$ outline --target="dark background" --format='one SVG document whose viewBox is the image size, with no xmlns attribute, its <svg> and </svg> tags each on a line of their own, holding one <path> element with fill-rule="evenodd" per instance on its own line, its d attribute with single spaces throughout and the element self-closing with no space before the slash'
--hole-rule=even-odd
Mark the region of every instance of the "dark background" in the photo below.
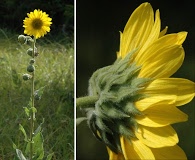
<svg viewBox="0 0 195 160">
<path fill-rule="evenodd" d="M 125 25 L 129 17 L 136 7 L 146 1 L 138 0 L 122 0 L 108 1 L 96 0 L 92 1 L 88 0 L 76 1 L 76 95 L 78 97 L 87 95 L 88 81 L 93 72 L 97 69 L 113 63 L 116 58 L 116 52 L 119 48 L 119 31 L 123 31 Z M 194 42 L 195 34 L 195 15 L 193 1 L 178 1 L 174 0 L 170 1 L 166 0 L 161 1 L 153 0 L 149 0 L 154 10 L 160 9 L 161 22 L 162 30 L 166 26 L 168 26 L 168 33 L 172 33 L 182 31 L 187 31 L 188 35 L 186 40 L 183 45 L 186 53 L 185 60 L 182 66 L 174 76 L 189 79 L 193 81 L 195 80 L 195 63 L 194 52 L 195 40 Z M 107 151 L 104 145 L 93 137 L 85 122 L 84 122 L 77 127 L 77 160 L 94 160 L 99 159 L 104 160 L 108 159 Z M 195 158 L 194 151 L 195 151 L 194 144 L 194 111 L 195 103 L 193 101 L 181 108 L 180 109 L 189 115 L 189 120 L 183 123 L 175 124 L 174 127 L 178 133 L 180 141 L 179 144 L 183 149 L 187 155 L 189 160 L 193 160 Z M 76 112 L 79 117 L 81 112 Z"/>
<path fill-rule="evenodd" d="M 51 31 L 52 32 L 48 33 L 47 38 L 52 38 L 50 39 L 57 38 L 55 39 L 63 38 L 64 35 L 69 37 L 71 38 L 73 37 L 74 29 L 74 0 L 26 0 L 22 1 L 14 0 L 1 0 L 0 3 L 0 29 L 14 33 L 16 32 L 22 34 L 24 30 L 23 25 L 23 20 L 27 17 L 27 13 L 33 12 L 35 8 L 36 9 L 39 9 L 48 14 L 52 19 Z"/>
</svg>

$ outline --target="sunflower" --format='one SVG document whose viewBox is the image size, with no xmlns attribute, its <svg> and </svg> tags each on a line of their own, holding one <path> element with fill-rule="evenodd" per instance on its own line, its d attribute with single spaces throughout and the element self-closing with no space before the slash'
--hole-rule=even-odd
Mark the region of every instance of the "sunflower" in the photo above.
<svg viewBox="0 0 195 160">
<path fill-rule="evenodd" d="M 184 59 L 184 50 L 181 44 L 186 40 L 187 32 L 181 32 L 166 35 L 167 27 L 161 31 L 160 16 L 159 9 L 155 13 L 155 21 L 154 18 L 154 13 L 151 5 L 147 2 L 140 5 L 131 15 L 124 29 L 120 34 L 120 48 L 117 54 L 117 59 L 114 64 L 97 70 L 92 76 L 89 81 L 89 97 L 95 99 L 95 106 L 86 109 L 87 113 L 88 124 L 93 133 L 98 139 L 106 144 L 110 160 L 116 160 L 125 159 L 132 160 L 145 159 L 149 160 L 168 159 L 187 159 L 183 150 L 177 145 L 179 140 L 176 132 L 170 124 L 187 121 L 188 116 L 177 108 L 189 102 L 195 97 L 195 83 L 189 80 L 181 78 L 173 78 L 171 77 L 181 66 Z"/>
<path fill-rule="evenodd" d="M 50 25 L 52 24 L 51 20 L 53 20 L 44 12 L 43 12 L 40 10 L 35 9 L 34 12 L 27 13 L 28 17 L 27 16 L 24 20 L 23 19 L 24 23 L 23 27 L 25 28 L 24 33 L 31 36 L 34 36 L 36 39 L 41 37 L 45 35 L 48 32 L 50 32 Z"/>
</svg>

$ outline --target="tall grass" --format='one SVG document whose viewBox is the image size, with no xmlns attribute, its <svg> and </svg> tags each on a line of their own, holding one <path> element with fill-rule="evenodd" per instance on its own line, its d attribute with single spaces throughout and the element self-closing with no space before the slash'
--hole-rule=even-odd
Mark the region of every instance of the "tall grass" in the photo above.
<svg viewBox="0 0 195 160">
<path fill-rule="evenodd" d="M 61 39 L 61 42 L 55 42 L 47 40 L 40 40 L 42 39 L 36 41 L 39 55 L 36 61 L 36 66 L 35 89 L 45 86 L 44 92 L 41 100 L 34 104 L 38 111 L 36 117 L 38 122 L 37 126 L 44 120 L 43 128 L 44 144 L 45 152 L 54 152 L 53 160 L 69 159 L 73 159 L 74 151 L 74 109 L 73 105 L 74 79 L 74 55 L 73 42 L 65 43 L 63 42 L 68 42 Z M 13 141 L 21 150 L 25 148 L 23 145 L 23 136 L 19 129 L 19 124 L 21 124 L 28 129 L 28 123 L 27 123 L 23 107 L 28 105 L 30 94 L 30 82 L 21 80 L 23 73 L 26 73 L 26 67 L 30 58 L 26 53 L 27 46 L 20 45 L 17 41 L 17 36 L 4 31 L 0 29 L 0 160 L 11 160 L 15 155 L 15 151 L 12 146 Z"/>
</svg>

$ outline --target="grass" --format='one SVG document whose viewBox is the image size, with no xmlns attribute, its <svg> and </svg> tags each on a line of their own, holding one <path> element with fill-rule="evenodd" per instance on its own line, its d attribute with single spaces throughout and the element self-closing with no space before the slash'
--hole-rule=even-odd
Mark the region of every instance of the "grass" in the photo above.
<svg viewBox="0 0 195 160">
<path fill-rule="evenodd" d="M 69 159 L 73 159 L 74 155 L 74 109 L 73 105 L 74 89 L 74 57 L 73 42 L 62 39 L 58 42 L 49 41 L 48 39 L 44 38 L 36 41 L 39 54 L 36 61 L 35 89 L 45 86 L 44 92 L 41 100 L 35 103 L 35 105 L 38 111 L 36 115 L 37 120 L 36 127 L 40 124 L 44 117 L 43 131 L 45 154 L 54 152 L 53 160 Z M 0 136 L 0 160 L 14 159 L 15 155 L 15 151 L 12 146 L 13 141 L 21 150 L 24 150 L 24 138 L 19 128 L 19 124 L 23 125 L 28 132 L 29 123 L 25 115 L 23 107 L 27 107 L 30 96 L 30 81 L 22 81 L 22 75 L 26 72 L 26 68 L 29 62 L 30 57 L 25 53 L 29 46 L 21 45 L 17 42 L 17 36 L 19 36 L 0 29 Z"/>
</svg>

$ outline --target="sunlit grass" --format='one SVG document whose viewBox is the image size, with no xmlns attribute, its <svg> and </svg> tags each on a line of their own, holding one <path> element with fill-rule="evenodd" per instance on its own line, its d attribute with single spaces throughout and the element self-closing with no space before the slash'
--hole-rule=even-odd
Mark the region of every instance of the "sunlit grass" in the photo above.
<svg viewBox="0 0 195 160">
<path fill-rule="evenodd" d="M 73 159 L 74 151 L 74 111 L 73 107 L 74 77 L 74 56 L 73 43 L 64 43 L 63 38 L 60 43 L 47 40 L 42 41 L 38 39 L 37 44 L 39 55 L 36 60 L 36 74 L 35 89 L 45 86 L 44 92 L 41 100 L 35 103 L 36 107 L 38 111 L 36 117 L 38 122 L 37 127 L 42 121 L 44 117 L 45 120 L 43 126 L 44 146 L 46 154 L 49 152 L 54 152 L 53 160 L 60 159 Z M 6 32 L 0 29 L 0 136 L 0 160 L 14 159 L 15 151 L 12 147 L 12 142 L 14 142 L 21 150 L 25 148 L 23 145 L 23 136 L 19 129 L 19 124 L 21 124 L 28 129 L 28 123 L 25 116 L 23 107 L 27 106 L 30 96 L 30 81 L 23 81 L 22 78 L 23 73 L 26 73 L 26 67 L 28 64 L 30 57 L 25 53 L 29 46 L 20 45 L 17 41 L 17 36 Z"/>
</svg>

